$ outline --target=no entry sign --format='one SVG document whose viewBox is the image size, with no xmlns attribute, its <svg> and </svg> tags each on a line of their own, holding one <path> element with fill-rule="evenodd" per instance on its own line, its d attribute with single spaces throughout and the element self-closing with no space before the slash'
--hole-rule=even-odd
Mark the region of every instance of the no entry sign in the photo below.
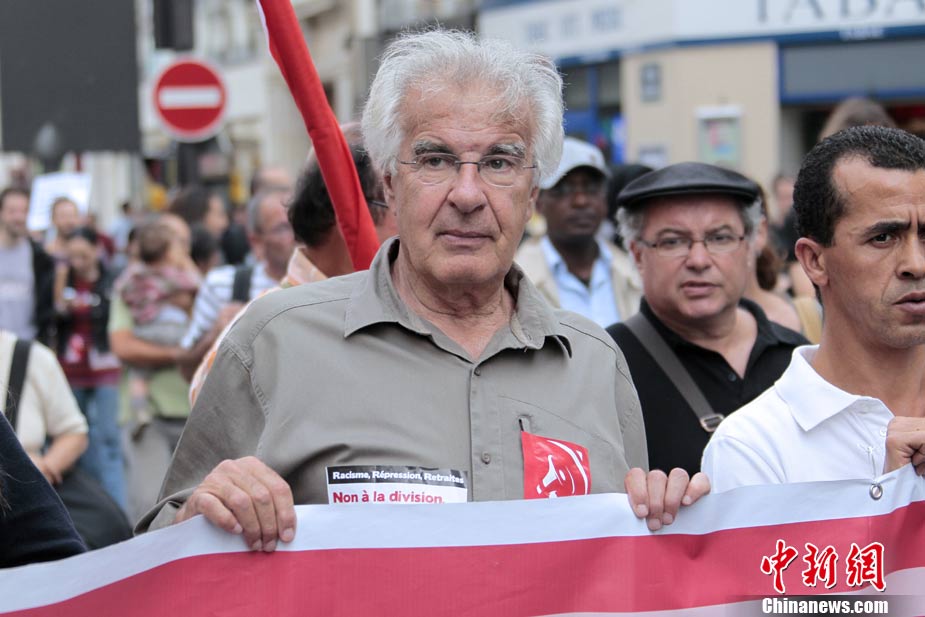
<svg viewBox="0 0 925 617">
<path fill-rule="evenodd" d="M 196 142 L 205 140 L 214 135 L 220 127 L 226 105 L 226 91 L 223 81 L 216 71 L 201 61 L 186 59 L 175 62 L 164 69 L 155 82 L 153 90 L 154 107 L 159 118 L 168 132 L 177 140 L 187 142 Z"/>
</svg>

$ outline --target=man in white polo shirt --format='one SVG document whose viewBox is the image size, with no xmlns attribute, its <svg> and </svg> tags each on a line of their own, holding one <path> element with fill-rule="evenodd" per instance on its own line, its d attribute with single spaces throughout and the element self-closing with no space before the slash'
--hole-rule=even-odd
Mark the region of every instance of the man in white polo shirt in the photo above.
<svg viewBox="0 0 925 617">
<path fill-rule="evenodd" d="M 820 294 L 825 313 L 821 345 L 796 348 L 789 368 L 771 389 L 723 421 L 706 448 L 702 467 L 718 492 L 745 485 L 867 478 L 873 479 L 912 462 L 920 476 L 925 472 L 925 239 L 925 141 L 897 129 L 868 126 L 845 130 L 821 142 L 806 156 L 795 186 L 794 203 L 801 237 L 796 244 L 797 258 Z"/>
<path fill-rule="evenodd" d="M 519 249 L 515 259 L 540 292 L 553 306 L 579 313 L 605 328 L 638 312 L 642 291 L 639 276 L 628 254 L 612 244 L 598 241 L 595 236 L 607 213 L 605 194 L 610 173 L 600 150 L 591 144 L 571 137 L 566 137 L 563 146 L 563 154 L 556 172 L 541 183 L 536 208 L 546 219 L 547 235 L 527 242 Z"/>
</svg>

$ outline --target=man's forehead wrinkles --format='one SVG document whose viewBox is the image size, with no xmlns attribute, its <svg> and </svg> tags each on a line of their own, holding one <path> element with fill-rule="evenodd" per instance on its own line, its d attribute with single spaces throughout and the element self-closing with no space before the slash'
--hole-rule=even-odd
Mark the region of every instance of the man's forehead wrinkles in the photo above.
<svg viewBox="0 0 925 617">
<path fill-rule="evenodd" d="M 685 235 L 690 235 L 693 231 L 691 226 L 678 226 L 674 224 L 670 224 L 660 227 L 657 233 L 661 234 L 666 233 L 673 233 Z M 723 222 L 712 223 L 705 226 L 704 231 L 706 233 L 713 233 L 724 230 L 732 230 L 735 226 L 730 222 L 723 221 Z"/>
<path fill-rule="evenodd" d="M 520 141 L 515 139 L 504 140 L 491 144 L 482 150 L 485 155 L 492 155 L 501 154 L 522 157 L 526 156 L 526 145 Z M 445 143 L 439 140 L 431 139 L 422 139 L 412 142 L 411 149 L 414 154 L 441 153 L 456 154 L 455 150 Z"/>
</svg>

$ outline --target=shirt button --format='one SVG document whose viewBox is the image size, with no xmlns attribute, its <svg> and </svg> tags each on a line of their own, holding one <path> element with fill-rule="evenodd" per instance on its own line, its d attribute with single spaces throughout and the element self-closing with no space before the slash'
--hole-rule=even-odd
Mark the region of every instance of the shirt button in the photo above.
<svg viewBox="0 0 925 617">
<path fill-rule="evenodd" d="M 483 452 L 481 455 L 481 460 L 485 465 L 490 464 L 491 460 L 491 454 L 487 452 Z"/>
<path fill-rule="evenodd" d="M 480 376 L 481 374 L 481 369 L 480 367 L 476 367 L 474 370 L 474 374 L 477 376 Z"/>
<path fill-rule="evenodd" d="M 736 374 L 734 373 L 729 373 L 728 376 L 728 380 L 731 382 L 735 382 L 737 379 L 738 378 Z"/>
</svg>

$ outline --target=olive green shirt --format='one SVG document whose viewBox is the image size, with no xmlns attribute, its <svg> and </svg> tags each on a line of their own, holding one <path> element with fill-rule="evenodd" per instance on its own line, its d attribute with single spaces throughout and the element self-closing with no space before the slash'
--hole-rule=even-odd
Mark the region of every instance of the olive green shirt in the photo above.
<svg viewBox="0 0 925 617">
<path fill-rule="evenodd" d="M 184 379 L 176 366 L 167 366 L 152 371 L 148 383 L 148 396 L 154 416 L 170 419 L 182 419 L 187 417 L 190 412 L 188 393 L 189 385 Z M 132 331 L 135 325 L 130 310 L 121 297 L 116 294 L 112 298 L 108 328 L 109 333 L 125 330 Z M 130 421 L 127 386 L 127 371 L 123 371 L 123 380 L 121 391 L 120 402 L 122 422 Z"/>
<path fill-rule="evenodd" d="M 520 430 L 581 445 L 589 451 L 592 492 L 620 492 L 629 467 L 646 467 L 647 455 L 640 406 L 623 357 L 606 332 L 582 316 L 551 308 L 515 265 L 504 281 L 517 303 L 509 328 L 498 330 L 477 362 L 435 326 L 407 309 L 393 285 L 389 267 L 398 252 L 397 239 L 383 246 L 368 271 L 275 292 L 254 302 L 224 340 L 181 438 L 163 488 L 161 503 L 139 523 L 139 530 L 169 525 L 183 500 L 221 460 L 256 455 L 290 483 L 296 504 L 327 503 L 326 467 L 341 465 L 390 465 L 458 469 L 467 475 L 470 501 L 517 499 L 525 495 Z"/>
</svg>

